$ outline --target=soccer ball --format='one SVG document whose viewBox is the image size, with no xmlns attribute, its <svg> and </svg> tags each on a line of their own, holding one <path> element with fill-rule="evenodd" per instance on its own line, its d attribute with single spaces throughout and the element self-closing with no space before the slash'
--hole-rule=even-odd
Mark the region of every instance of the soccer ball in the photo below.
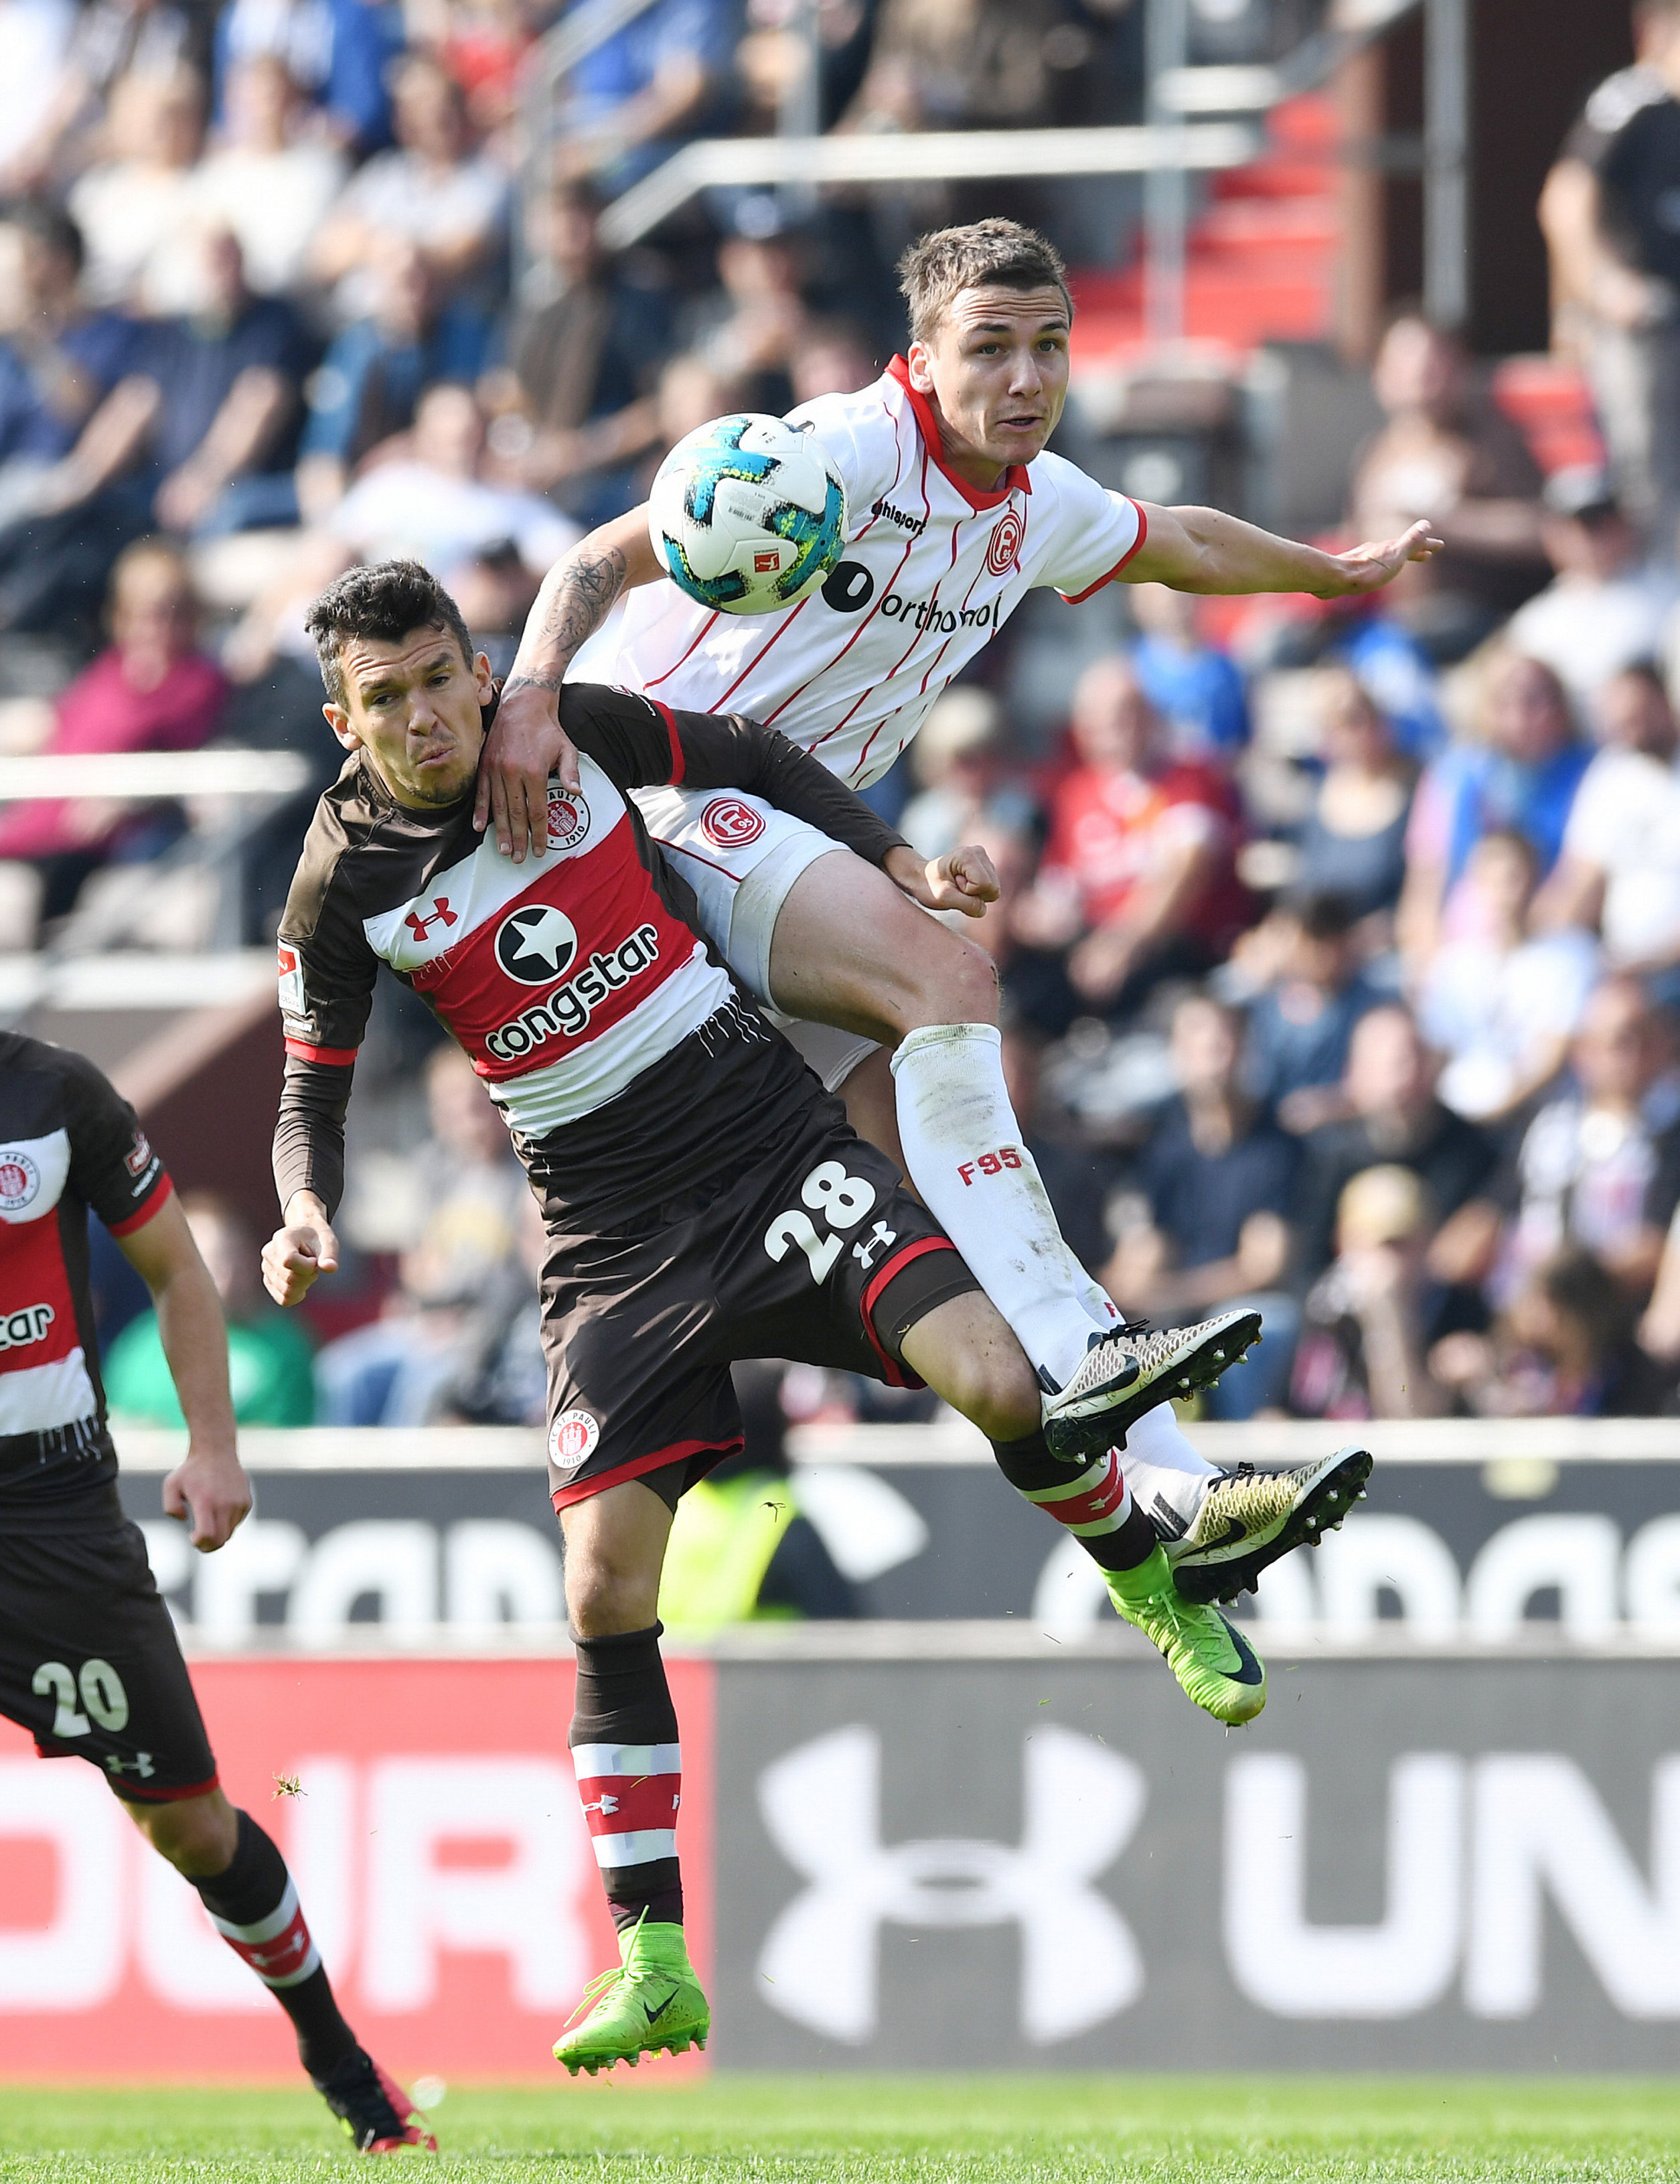
<svg viewBox="0 0 1680 2184">
<path fill-rule="evenodd" d="M 840 557 L 847 526 L 847 501 L 841 477 L 817 438 L 771 415 L 737 415 L 721 417 L 686 436 L 667 455 L 654 479 L 649 499 L 649 529 L 654 552 L 669 576 L 695 600 L 709 608 L 743 615 L 765 615 L 792 606 L 822 583 Z"/>
</svg>

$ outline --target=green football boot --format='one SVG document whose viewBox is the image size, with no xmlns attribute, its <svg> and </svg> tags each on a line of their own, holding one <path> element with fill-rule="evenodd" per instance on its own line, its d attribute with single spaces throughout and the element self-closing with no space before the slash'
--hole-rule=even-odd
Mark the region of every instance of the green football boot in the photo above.
<svg viewBox="0 0 1680 2184">
<path fill-rule="evenodd" d="M 1166 1659 L 1184 1691 L 1193 1702 L 1229 1725 L 1243 1724 L 1257 1716 L 1266 1705 L 1266 1669 L 1236 1628 L 1215 1607 L 1188 1601 L 1179 1593 L 1164 1550 L 1160 1546 L 1135 1569 L 1107 1574 L 1107 1587 L 1117 1613 L 1146 1635 Z"/>
<path fill-rule="evenodd" d="M 574 2017 L 588 2008 L 582 2022 L 564 2032 L 552 2052 L 574 2077 L 581 2070 L 592 2075 L 623 2060 L 634 2068 L 642 2054 L 666 2051 L 676 2055 L 705 2047 L 710 2027 L 709 2008 L 688 1958 L 681 1925 L 648 1922 L 645 1918 L 620 1937 L 623 1962 L 590 1981 Z"/>
</svg>

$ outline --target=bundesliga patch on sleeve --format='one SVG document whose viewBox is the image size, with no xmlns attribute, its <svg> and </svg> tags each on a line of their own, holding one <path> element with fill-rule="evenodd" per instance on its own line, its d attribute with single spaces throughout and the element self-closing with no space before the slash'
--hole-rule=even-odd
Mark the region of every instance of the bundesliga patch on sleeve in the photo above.
<svg viewBox="0 0 1680 2184">
<path fill-rule="evenodd" d="M 131 1177 L 141 1177 L 151 1164 L 153 1156 L 148 1140 L 143 1130 L 136 1130 L 131 1148 L 125 1158 L 125 1164 Z"/>
<path fill-rule="evenodd" d="M 289 1017 L 305 1017 L 308 1011 L 301 959 L 297 950 L 282 942 L 278 948 L 279 1000 L 281 1011 Z"/>
</svg>

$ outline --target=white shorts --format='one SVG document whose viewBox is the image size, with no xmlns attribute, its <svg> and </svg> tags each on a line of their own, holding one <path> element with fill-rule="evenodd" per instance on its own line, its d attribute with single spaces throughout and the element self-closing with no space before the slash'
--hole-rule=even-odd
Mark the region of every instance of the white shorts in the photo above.
<svg viewBox="0 0 1680 2184">
<path fill-rule="evenodd" d="M 822 855 L 842 853 L 841 846 L 817 829 L 756 798 L 729 791 L 698 792 L 664 787 L 633 793 L 647 827 L 694 891 L 701 928 L 712 944 L 831 1091 L 836 1090 L 876 1043 L 859 1035 L 787 1017 L 770 1005 L 769 973 L 772 937 L 782 905 L 802 873 Z"/>
</svg>

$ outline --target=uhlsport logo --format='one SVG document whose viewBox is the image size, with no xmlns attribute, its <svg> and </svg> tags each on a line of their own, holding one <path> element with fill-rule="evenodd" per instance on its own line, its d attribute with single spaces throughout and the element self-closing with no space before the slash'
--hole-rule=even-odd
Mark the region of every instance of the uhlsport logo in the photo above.
<svg viewBox="0 0 1680 2184">
<path fill-rule="evenodd" d="M 41 1188 L 41 1172 L 36 1162 L 25 1151 L 14 1148 L 0 1150 L 0 1217 L 24 1212 L 34 1201 Z"/>
<path fill-rule="evenodd" d="M 576 930 L 565 913 L 553 905 L 536 904 L 519 908 L 504 919 L 497 934 L 495 950 L 498 965 L 509 978 L 526 985 L 548 985 L 563 976 L 577 954 Z"/>
<path fill-rule="evenodd" d="M 987 571 L 994 577 L 1002 577 L 1009 573 L 1018 556 L 1024 532 L 1024 526 L 1018 511 L 1012 508 L 1005 511 L 993 531 L 987 549 L 986 565 Z"/>
<path fill-rule="evenodd" d="M 587 837 L 592 820 L 587 805 L 581 793 L 566 788 L 551 780 L 548 791 L 547 812 L 547 845 L 553 850 L 565 851 L 575 848 Z"/>
<path fill-rule="evenodd" d="M 757 839 L 765 829 L 763 816 L 737 798 L 718 798 L 707 805 L 701 816 L 702 833 L 715 845 L 724 849 L 745 847 Z"/>
<path fill-rule="evenodd" d="M 587 1460 L 600 1441 L 600 1424 L 588 1412 L 574 1409 L 562 1412 L 554 1421 L 549 1435 L 549 1455 L 557 1470 L 573 1471 Z"/>
</svg>

